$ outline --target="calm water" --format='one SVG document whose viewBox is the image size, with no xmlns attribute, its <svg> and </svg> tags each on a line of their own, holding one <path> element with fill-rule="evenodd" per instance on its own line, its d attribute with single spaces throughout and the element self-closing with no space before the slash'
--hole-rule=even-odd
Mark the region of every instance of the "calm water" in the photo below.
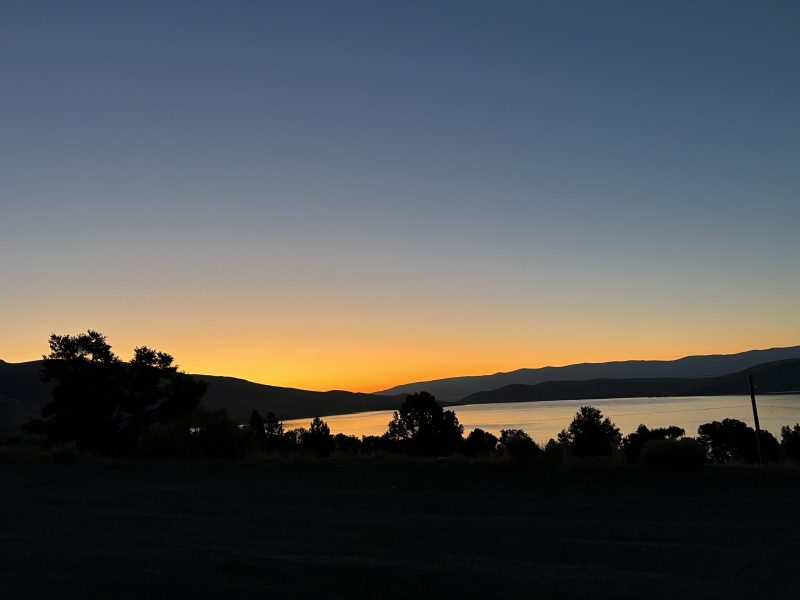
<svg viewBox="0 0 800 600">
<path fill-rule="evenodd" d="M 753 419 L 749 396 L 714 396 L 710 397 L 691 397 L 637 398 L 510 403 L 459 406 L 454 409 L 466 432 L 477 427 L 496 434 L 502 429 L 514 428 L 523 429 L 539 442 L 545 442 L 567 426 L 580 406 L 589 405 L 595 406 L 614 421 L 623 433 L 630 433 L 642 422 L 650 428 L 671 425 L 683 427 L 689 435 L 695 435 L 700 424 L 725 418 L 735 418 L 753 426 Z M 757 397 L 761 427 L 779 437 L 781 426 L 800 422 L 800 394 Z M 323 416 L 333 432 L 359 436 L 384 434 L 393 411 L 375 411 L 346 415 Z M 285 421 L 285 428 L 307 427 L 310 419 Z"/>
</svg>

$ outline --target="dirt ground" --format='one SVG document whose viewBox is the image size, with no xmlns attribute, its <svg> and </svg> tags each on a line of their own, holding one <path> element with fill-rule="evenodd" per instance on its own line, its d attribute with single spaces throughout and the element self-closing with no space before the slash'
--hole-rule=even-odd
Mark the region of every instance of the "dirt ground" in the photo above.
<svg viewBox="0 0 800 600">
<path fill-rule="evenodd" d="M 562 598 L 566 597 L 625 598 L 727 598 L 796 597 L 800 590 L 800 472 L 796 470 L 709 468 L 693 473 L 666 473 L 643 469 L 560 470 L 470 464 L 462 462 L 309 461 L 248 464 L 205 461 L 81 461 L 70 463 L 0 463 L 0 594 L 4 598 L 310 598 Z"/>
</svg>

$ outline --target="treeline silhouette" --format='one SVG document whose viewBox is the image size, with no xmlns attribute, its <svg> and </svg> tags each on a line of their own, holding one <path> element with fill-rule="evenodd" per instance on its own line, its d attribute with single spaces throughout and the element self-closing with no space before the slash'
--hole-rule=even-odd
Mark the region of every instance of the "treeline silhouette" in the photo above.
<svg viewBox="0 0 800 600">
<path fill-rule="evenodd" d="M 581 407 L 568 427 L 541 447 L 522 429 L 503 429 L 499 437 L 477 428 L 466 435 L 453 410 L 444 410 L 431 394 L 424 392 L 408 395 L 381 436 L 333 435 L 321 417 L 315 417 L 306 428 L 286 430 L 279 417 L 270 412 L 263 416 L 254 409 L 247 424 L 233 423 L 223 411 L 206 411 L 199 406 L 207 385 L 178 370 L 171 355 L 144 347 L 135 347 L 132 359 L 126 363 L 114 354 L 104 335 L 91 330 L 84 334 L 50 336 L 50 354 L 44 357 L 43 380 L 54 383 L 52 400 L 43 408 L 41 418 L 28 422 L 24 429 L 54 447 L 72 443 L 77 450 L 100 455 L 195 456 L 246 458 L 258 455 L 307 456 L 319 457 L 394 454 L 429 457 L 459 455 L 475 458 L 506 457 L 515 461 L 538 461 L 557 463 L 575 459 L 639 462 L 663 467 L 692 468 L 708 463 L 751 462 L 763 461 L 800 460 L 800 425 L 782 427 L 780 443 L 771 433 L 762 430 L 757 441 L 755 431 L 740 420 L 726 419 L 701 425 L 694 439 L 678 426 L 650 429 L 643 424 L 624 438 L 618 428 L 594 406 Z"/>
<path fill-rule="evenodd" d="M 112 350 L 104 335 L 93 330 L 74 336 L 52 334 L 49 340 L 50 354 L 44 357 L 42 379 L 53 383 L 52 400 L 42 409 L 41 418 L 30 421 L 24 427 L 28 433 L 45 435 L 52 443 L 74 442 L 79 449 L 104 454 L 125 454 L 135 450 L 142 430 L 154 424 L 181 422 L 196 411 L 207 388 L 206 384 L 178 371 L 171 355 L 144 347 L 136 347 L 131 361 L 123 362 Z"/>
</svg>

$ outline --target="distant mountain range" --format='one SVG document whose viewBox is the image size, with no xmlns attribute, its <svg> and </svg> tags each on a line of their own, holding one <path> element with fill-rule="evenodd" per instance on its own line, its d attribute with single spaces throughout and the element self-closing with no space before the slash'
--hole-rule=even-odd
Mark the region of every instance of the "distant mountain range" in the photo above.
<svg viewBox="0 0 800 600">
<path fill-rule="evenodd" d="M 194 375 L 210 384 L 202 404 L 209 409 L 226 409 L 230 417 L 238 422 L 247 422 L 254 407 L 264 414 L 271 411 L 284 420 L 334 414 L 342 414 L 366 411 L 395 409 L 402 403 L 404 396 L 377 396 L 372 394 L 337 391 L 320 392 L 258 384 L 238 378 L 203 375 Z M 0 439 L 20 434 L 21 424 L 40 415 L 41 408 L 50 400 L 51 385 L 40 382 L 39 375 L 43 362 L 7 363 L 0 360 Z"/>
<path fill-rule="evenodd" d="M 746 372 L 754 372 L 761 393 L 800 391 L 800 347 L 757 350 L 730 355 L 694 356 L 671 361 L 627 361 L 526 369 L 493 375 L 453 378 L 403 385 L 375 394 L 336 391 L 320 392 L 258 384 L 237 378 L 202 375 L 194 375 L 210 384 L 202 405 L 210 409 L 226 409 L 233 420 L 245 422 L 254 408 L 263 413 L 271 411 L 283 420 L 368 411 L 397 409 L 407 394 L 423 390 L 434 394 L 440 402 L 452 405 L 542 400 L 681 395 L 747 394 Z M 8 364 L 0 359 L 0 438 L 18 435 L 22 424 L 39 415 L 42 407 L 49 401 L 51 386 L 40 381 L 41 361 Z"/>
<path fill-rule="evenodd" d="M 503 387 L 496 390 L 480 392 L 471 395 L 450 405 L 479 404 L 576 399 L 631 398 L 661 396 L 704 396 L 749 394 L 748 375 L 753 376 L 759 394 L 768 394 L 794 392 L 800 393 L 800 359 L 788 359 L 763 364 L 734 373 L 717 377 L 705 378 L 645 378 L 623 379 L 597 379 L 578 381 L 550 381 L 532 385 L 517 384 Z"/>
<path fill-rule="evenodd" d="M 747 369 L 760 364 L 793 358 L 800 358 L 800 346 L 755 350 L 735 354 L 690 356 L 671 361 L 651 360 L 635 360 L 598 363 L 584 363 L 558 367 L 547 367 L 531 369 L 522 369 L 490 375 L 457 377 L 404 384 L 376 393 L 388 395 L 402 395 L 425 390 L 434 395 L 440 402 L 455 403 L 479 392 L 495 390 L 511 385 L 533 385 L 550 381 L 582 381 L 598 379 L 686 378 L 714 377 Z"/>
</svg>

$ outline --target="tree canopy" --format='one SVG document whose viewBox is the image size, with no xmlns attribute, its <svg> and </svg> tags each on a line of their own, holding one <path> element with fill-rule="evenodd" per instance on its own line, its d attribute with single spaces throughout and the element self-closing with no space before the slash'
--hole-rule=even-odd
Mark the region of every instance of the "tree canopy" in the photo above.
<svg viewBox="0 0 800 600">
<path fill-rule="evenodd" d="M 650 429 L 643 424 L 640 424 L 636 431 L 629 434 L 623 439 L 623 448 L 626 458 L 631 461 L 635 461 L 639 459 L 643 447 L 650 441 L 667 440 L 676 440 L 685 435 L 685 429 L 675 426 L 669 426 L 665 428 L 658 428 Z"/>
<path fill-rule="evenodd" d="M 712 462 L 722 463 L 731 460 L 751 462 L 758 460 L 758 447 L 755 430 L 741 421 L 734 419 L 724 419 L 720 421 L 714 421 L 701 425 L 698 429 L 697 442 L 705 449 L 708 459 Z M 775 437 L 765 430 L 761 430 L 759 439 L 762 457 L 766 461 L 778 460 L 780 456 L 780 445 Z"/>
<path fill-rule="evenodd" d="M 434 396 L 424 391 L 408 395 L 388 425 L 388 430 L 384 437 L 390 442 L 413 453 L 426 454 L 447 454 L 458 450 L 462 442 L 463 428 L 453 411 L 445 411 L 436 401 Z"/>
<path fill-rule="evenodd" d="M 519 460 L 526 460 L 532 458 L 541 452 L 540 448 L 526 432 L 520 429 L 505 429 L 501 431 L 499 442 L 505 453 L 512 458 Z"/>
<path fill-rule="evenodd" d="M 589 456 L 601 456 L 613 454 L 619 446 L 621 441 L 620 431 L 608 418 L 604 418 L 600 410 L 590 406 L 582 406 L 567 429 L 558 434 L 558 441 L 566 445 L 574 456 L 580 457 Z"/>
<path fill-rule="evenodd" d="M 97 331 L 90 330 L 78 335 L 50 335 L 50 353 L 44 357 L 42 379 L 53 383 L 52 400 L 43 408 L 41 418 L 29 422 L 25 428 L 30 432 L 42 434 L 55 443 L 74 441 L 79 449 L 108 453 L 126 452 L 134 446 L 141 429 L 153 423 L 174 420 L 191 412 L 197 407 L 206 390 L 206 384 L 178 371 L 172 356 L 143 346 L 135 348 L 131 362 L 123 362 L 113 351 L 105 336 Z"/>
</svg>

